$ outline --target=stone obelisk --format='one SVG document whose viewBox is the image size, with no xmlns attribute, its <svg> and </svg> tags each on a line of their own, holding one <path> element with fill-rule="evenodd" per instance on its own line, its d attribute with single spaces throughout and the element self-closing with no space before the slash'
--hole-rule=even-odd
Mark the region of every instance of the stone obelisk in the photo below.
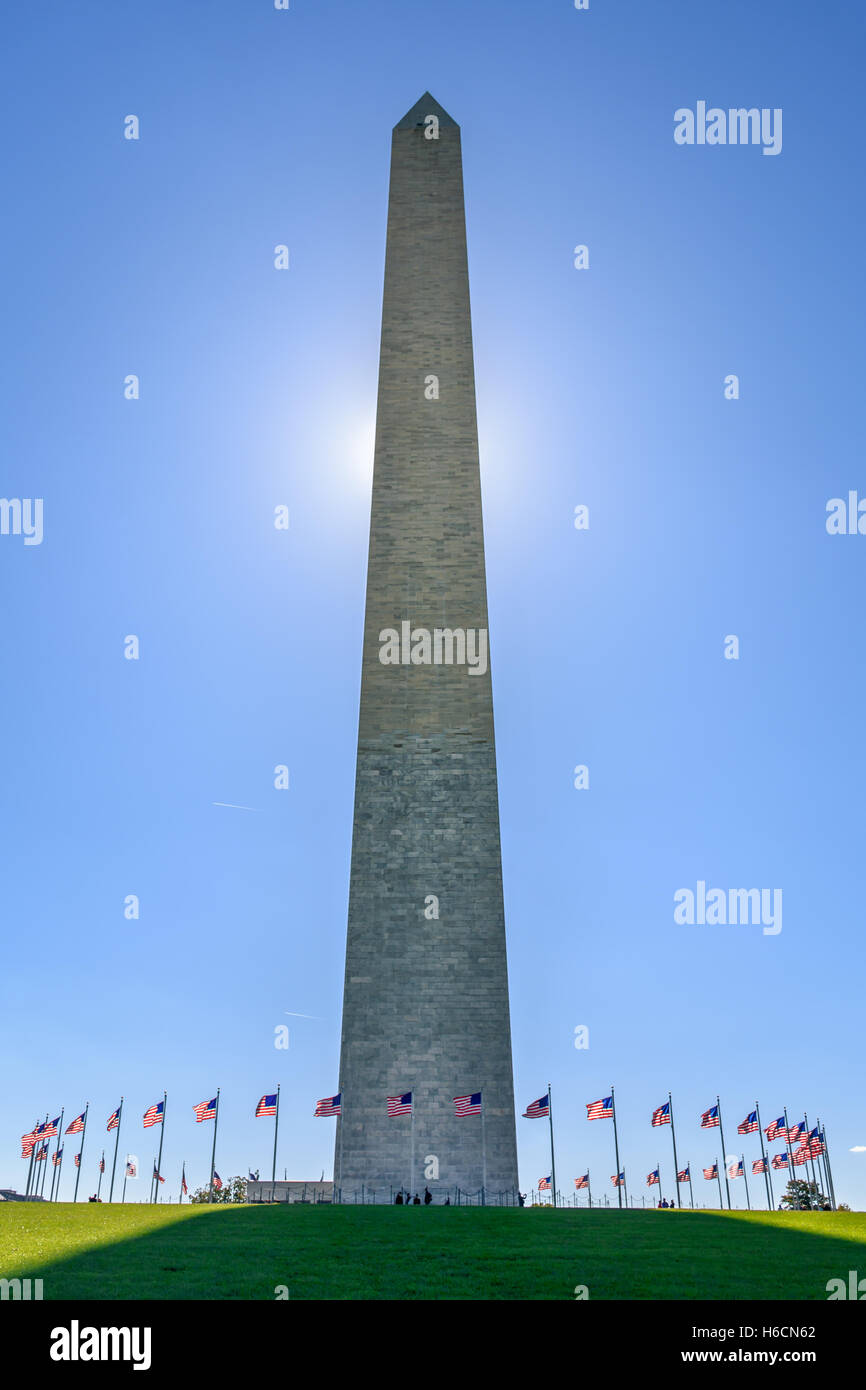
<svg viewBox="0 0 866 1390">
<path fill-rule="evenodd" d="M 495 1202 L 512 1200 L 518 1184 L 497 785 L 460 134 L 459 127 L 427 93 L 393 130 L 346 957 L 335 1183 L 349 1202 L 363 1189 L 381 1202 L 402 1188 L 414 1194 L 428 1187 L 437 1202 L 458 1188 Z M 453 1098 L 479 1093 L 483 1114 L 457 1117 Z M 410 1094 L 412 1109 L 389 1118 L 386 1098 Z"/>
</svg>

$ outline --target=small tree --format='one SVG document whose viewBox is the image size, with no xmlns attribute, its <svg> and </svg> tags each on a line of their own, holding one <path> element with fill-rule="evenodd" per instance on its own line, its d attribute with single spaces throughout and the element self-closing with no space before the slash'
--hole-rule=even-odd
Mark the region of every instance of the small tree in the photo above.
<svg viewBox="0 0 866 1390">
<path fill-rule="evenodd" d="M 240 1176 L 227 1178 L 219 1192 L 215 1189 L 213 1195 L 213 1203 L 244 1203 L 246 1199 L 246 1191 L 247 1179 Z M 198 1189 L 190 1195 L 189 1200 L 191 1204 L 210 1204 L 210 1193 L 208 1185 Z"/>
<path fill-rule="evenodd" d="M 826 1199 L 816 1183 L 801 1179 L 791 1178 L 788 1183 L 787 1187 L 781 1199 L 781 1207 L 788 1210 L 806 1210 L 823 1208 Z"/>
</svg>

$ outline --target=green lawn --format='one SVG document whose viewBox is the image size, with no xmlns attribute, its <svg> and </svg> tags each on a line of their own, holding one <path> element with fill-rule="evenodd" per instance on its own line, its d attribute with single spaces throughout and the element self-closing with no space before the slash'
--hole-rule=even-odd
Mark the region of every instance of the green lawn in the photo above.
<svg viewBox="0 0 866 1390">
<path fill-rule="evenodd" d="M 827 1299 L 826 1282 L 856 1269 L 866 1277 L 866 1215 L 859 1213 L 740 1213 L 395 1207 L 237 1206 L 202 1207 L 8 1203 L 0 1207 L 0 1276 L 43 1278 L 45 1299 L 274 1299 L 277 1285 L 287 1286 L 291 1300 L 328 1299 L 573 1299 L 575 1285 L 586 1285 L 590 1299 Z"/>
</svg>

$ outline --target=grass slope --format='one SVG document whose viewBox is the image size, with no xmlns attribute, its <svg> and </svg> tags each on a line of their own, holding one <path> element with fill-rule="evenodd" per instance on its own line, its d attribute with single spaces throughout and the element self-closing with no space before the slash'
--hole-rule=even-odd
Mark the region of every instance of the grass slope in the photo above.
<svg viewBox="0 0 866 1390">
<path fill-rule="evenodd" d="M 428 1208 L 279 1206 L 161 1207 L 8 1203 L 0 1208 L 0 1276 L 43 1278 L 45 1299 L 274 1299 L 276 1285 L 287 1285 L 291 1299 L 503 1299 L 572 1300 L 576 1285 L 587 1285 L 590 1299 L 827 1299 L 826 1282 L 858 1268 L 866 1275 L 866 1215 L 858 1213 L 739 1213 Z"/>
</svg>

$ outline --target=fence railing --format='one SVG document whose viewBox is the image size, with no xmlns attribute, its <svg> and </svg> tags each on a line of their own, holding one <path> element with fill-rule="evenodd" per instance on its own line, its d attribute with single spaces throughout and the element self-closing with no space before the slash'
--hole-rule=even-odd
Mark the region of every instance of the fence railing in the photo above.
<svg viewBox="0 0 866 1390">
<path fill-rule="evenodd" d="M 440 1205 L 468 1207 L 554 1207 L 553 1194 L 546 1190 L 521 1193 L 516 1190 L 464 1189 L 457 1187 L 443 1188 L 437 1183 L 434 1189 L 427 1188 L 415 1193 L 393 1186 L 377 1188 L 364 1185 L 356 1188 L 336 1188 L 325 1191 L 317 1184 L 310 1184 L 308 1190 L 297 1185 L 290 1191 L 278 1182 L 261 1184 L 261 1197 L 247 1199 L 264 1204 L 289 1204 L 296 1203 L 356 1206 L 361 1205 Z M 564 1193 L 557 1190 L 555 1207 L 562 1209 L 619 1210 L 617 1195 L 604 1194 L 589 1201 L 585 1192 Z M 653 1209 L 658 1201 L 641 1195 L 638 1199 L 630 1195 L 627 1202 L 623 1198 L 623 1210 Z M 706 1204 L 696 1202 L 694 1207 L 704 1209 Z M 691 1204 L 682 1203 L 683 1210 Z"/>
</svg>

